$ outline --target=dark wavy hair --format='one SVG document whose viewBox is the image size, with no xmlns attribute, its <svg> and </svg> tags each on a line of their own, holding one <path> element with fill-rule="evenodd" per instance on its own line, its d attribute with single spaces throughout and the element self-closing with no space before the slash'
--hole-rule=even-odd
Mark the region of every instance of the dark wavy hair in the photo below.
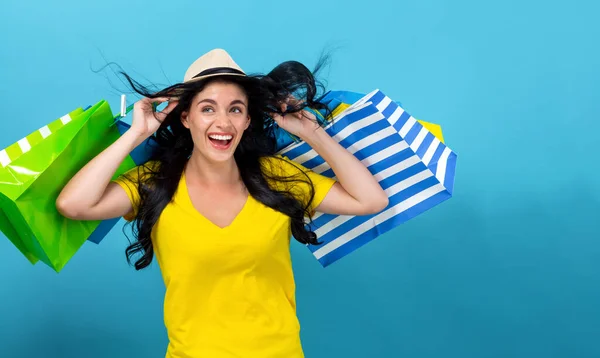
<svg viewBox="0 0 600 358">
<path fill-rule="evenodd" d="M 259 160 L 263 157 L 276 157 L 276 135 L 277 126 L 269 113 L 282 113 L 281 106 L 291 95 L 300 100 L 298 105 L 289 105 L 285 113 L 293 113 L 308 108 L 325 112 L 325 117 L 330 114 L 327 106 L 319 102 L 317 97 L 324 86 L 316 80 L 316 74 L 327 61 L 327 57 L 322 57 L 312 72 L 300 62 L 288 61 L 280 64 L 266 75 L 256 74 L 245 76 L 216 76 L 193 82 L 175 84 L 157 92 L 152 92 L 124 72 L 120 71 L 134 91 L 143 96 L 153 98 L 176 95 L 179 102 L 148 141 L 151 157 L 143 167 L 144 175 L 138 175 L 136 181 L 140 199 L 136 216 L 132 223 L 135 240 L 126 248 L 126 255 L 129 265 L 136 256 L 135 266 L 136 271 L 145 268 L 152 262 L 154 254 L 151 235 L 154 226 L 166 206 L 172 199 L 194 146 L 190 131 L 181 123 L 181 113 L 189 110 L 194 97 L 210 83 L 217 81 L 235 83 L 243 89 L 248 98 L 248 110 L 251 121 L 234 153 L 234 157 L 244 183 L 250 195 L 259 202 L 290 217 L 292 234 L 299 243 L 316 245 L 321 244 L 307 224 L 306 219 L 311 220 L 308 204 L 314 198 L 314 188 L 308 176 L 281 177 L 264 168 Z M 308 198 L 300 198 L 293 195 L 294 184 L 309 183 L 310 192 Z M 274 186 L 275 182 L 286 184 Z"/>
</svg>

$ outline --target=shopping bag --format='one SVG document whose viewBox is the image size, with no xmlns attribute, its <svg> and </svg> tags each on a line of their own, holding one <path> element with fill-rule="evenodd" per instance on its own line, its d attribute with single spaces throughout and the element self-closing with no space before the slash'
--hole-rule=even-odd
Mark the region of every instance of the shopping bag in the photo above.
<svg viewBox="0 0 600 358">
<path fill-rule="evenodd" d="M 340 113 L 324 130 L 361 161 L 376 178 L 389 197 L 389 205 L 382 211 L 374 215 L 360 216 L 336 215 L 317 213 L 310 225 L 323 245 L 308 245 L 309 249 L 318 261 L 325 267 L 340 259 L 393 228 L 449 199 L 453 194 L 456 154 L 401 107 L 380 91 L 376 90 L 360 99 Z M 305 142 L 298 142 L 289 145 L 278 153 L 316 172 L 334 178 L 334 173 L 326 162 Z"/>
<path fill-rule="evenodd" d="M 352 104 L 362 99 L 366 95 L 357 92 L 336 90 L 337 91 L 329 91 L 319 99 L 320 102 L 328 105 L 329 108 L 335 108 L 334 112 L 331 116 L 336 116 L 342 111 L 347 108 Z M 417 121 L 425 127 L 444 144 L 443 134 L 441 127 L 439 124 L 432 123 L 417 119 Z M 395 101 L 398 106 L 402 107 L 401 102 Z"/>
<path fill-rule="evenodd" d="M 89 161 L 117 139 L 120 135 L 107 101 L 101 101 L 85 111 L 80 109 L 51 123 L 2 151 L 0 174 L 0 200 L 2 211 L 0 219 L 0 229 L 31 262 L 39 260 L 59 272 L 100 225 L 102 221 L 78 221 L 65 218 L 56 209 L 56 198 L 66 183 Z M 129 157 L 124 160 L 115 174 L 114 179 L 136 165 L 133 159 Z"/>
<path fill-rule="evenodd" d="M 0 151 L 0 165 L 3 169 L 10 164 L 50 135 L 58 130 L 75 118 L 85 112 L 80 108 L 75 110 L 31 133 L 27 136 Z M 12 225 L 5 211 L 14 210 L 14 203 L 8 200 L 2 195 L 0 195 L 0 229 L 20 252 L 33 264 L 40 260 L 27 248 L 20 235 Z"/>
<path fill-rule="evenodd" d="M 353 104 L 363 98 L 365 94 L 349 91 L 333 90 L 327 92 L 317 100 L 327 106 L 330 112 L 330 117 L 325 119 L 326 121 L 330 120 L 338 115 Z M 296 143 L 300 141 L 299 138 L 295 137 L 279 127 L 275 127 L 275 134 L 277 141 L 277 150 L 281 150 L 292 143 Z M 431 123 L 421 120 L 417 120 L 439 139 L 444 143 L 444 141 L 441 126 L 437 124 Z M 322 111 L 317 112 L 324 118 L 326 114 Z M 397 101 L 395 102 L 400 106 L 402 106 L 401 102 Z"/>
<path fill-rule="evenodd" d="M 19 157 L 30 149 L 32 145 L 35 145 L 52 133 L 60 128 L 71 119 L 71 116 L 77 116 L 84 111 L 80 108 L 67 114 L 43 127 L 4 149 L 0 151 L 0 164 L 3 168 Z M 29 250 L 21 238 L 18 231 L 14 228 L 4 210 L 11 210 L 12 202 L 4 200 L 4 196 L 0 195 L 0 229 L 19 251 L 33 264 L 40 260 Z"/>
</svg>

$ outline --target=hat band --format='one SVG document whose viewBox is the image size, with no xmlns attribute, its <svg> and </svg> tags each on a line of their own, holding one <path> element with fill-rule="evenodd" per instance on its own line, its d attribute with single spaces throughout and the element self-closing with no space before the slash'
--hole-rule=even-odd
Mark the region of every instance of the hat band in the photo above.
<svg viewBox="0 0 600 358">
<path fill-rule="evenodd" d="M 217 68 L 212 68 L 205 70 L 194 76 L 191 78 L 196 78 L 210 75 L 221 74 L 228 74 L 245 75 L 245 73 L 239 70 L 233 68 L 227 67 L 215 67 Z"/>
</svg>

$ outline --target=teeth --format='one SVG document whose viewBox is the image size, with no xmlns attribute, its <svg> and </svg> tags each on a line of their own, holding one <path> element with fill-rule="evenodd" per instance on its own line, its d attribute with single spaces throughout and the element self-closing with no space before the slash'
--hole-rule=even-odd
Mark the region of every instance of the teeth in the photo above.
<svg viewBox="0 0 600 358">
<path fill-rule="evenodd" d="M 232 138 L 232 136 L 230 135 L 209 135 L 209 138 L 219 140 L 231 140 Z"/>
</svg>

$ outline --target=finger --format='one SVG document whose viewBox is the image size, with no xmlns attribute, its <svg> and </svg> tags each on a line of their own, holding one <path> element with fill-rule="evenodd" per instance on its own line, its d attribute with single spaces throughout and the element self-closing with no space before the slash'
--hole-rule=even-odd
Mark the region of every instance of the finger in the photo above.
<svg viewBox="0 0 600 358">
<path fill-rule="evenodd" d="M 168 105 L 161 111 L 159 112 L 162 113 L 163 113 L 167 115 L 178 105 L 178 101 L 169 101 Z"/>
<path fill-rule="evenodd" d="M 282 121 L 283 117 L 283 116 L 277 113 L 271 113 L 270 115 L 273 120 L 278 124 Z"/>
<path fill-rule="evenodd" d="M 163 103 L 168 101 L 172 98 L 168 97 L 157 97 L 155 98 L 148 98 L 152 101 L 150 102 L 154 102 Z"/>
<path fill-rule="evenodd" d="M 286 99 L 286 103 L 288 106 L 288 108 L 291 107 L 295 110 L 302 110 L 306 105 L 305 101 L 301 98 L 297 98 L 291 95 Z"/>
<path fill-rule="evenodd" d="M 145 97 L 141 99 L 136 103 L 140 103 L 142 105 L 146 106 L 151 105 L 155 103 L 163 103 L 167 101 L 168 101 L 169 98 L 167 97 L 159 97 L 155 98 L 149 97 Z"/>
<path fill-rule="evenodd" d="M 155 111 L 156 111 L 156 107 L 157 107 L 163 103 L 169 101 L 169 97 L 157 97 L 155 98 L 147 97 L 140 100 L 141 104 L 146 110 Z"/>
<path fill-rule="evenodd" d="M 159 111 L 155 112 L 154 117 L 162 123 L 170 113 L 176 106 L 175 104 L 170 104 L 161 111 Z"/>
<path fill-rule="evenodd" d="M 134 104 L 134 108 L 138 108 L 144 111 L 145 112 L 153 112 L 156 106 L 164 102 L 169 99 L 166 97 L 152 98 L 148 97 L 144 97 L 138 101 Z"/>
<path fill-rule="evenodd" d="M 286 103 L 287 103 L 293 106 L 295 106 L 301 104 L 301 99 L 298 99 L 291 95 L 287 98 Z"/>
</svg>

